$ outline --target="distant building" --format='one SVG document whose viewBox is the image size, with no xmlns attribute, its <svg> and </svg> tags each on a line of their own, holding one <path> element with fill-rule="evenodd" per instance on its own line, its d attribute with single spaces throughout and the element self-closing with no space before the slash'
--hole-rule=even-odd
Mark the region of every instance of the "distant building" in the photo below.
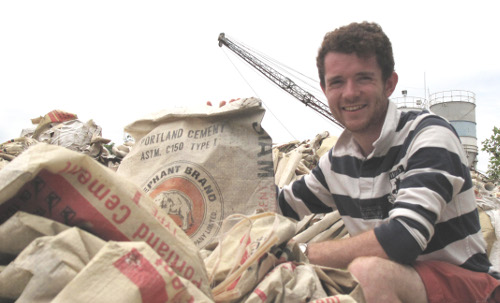
<svg viewBox="0 0 500 303">
<path fill-rule="evenodd" d="M 404 111 L 416 110 L 420 111 L 425 108 L 426 104 L 426 101 L 424 97 L 407 96 L 407 91 L 403 89 L 402 93 L 403 97 L 399 97 L 391 98 L 391 100 L 396 104 L 398 108 Z"/>
<path fill-rule="evenodd" d="M 467 156 L 469 168 L 476 171 L 478 150 L 476 128 L 475 110 L 476 104 L 475 105 L 476 98 L 473 92 L 461 90 L 450 90 L 431 94 L 428 101 L 424 98 L 407 96 L 406 91 L 402 91 L 403 96 L 390 99 L 401 109 L 405 111 L 412 110 L 417 110 L 428 109 L 432 112 L 445 118 L 453 125 L 459 136 Z"/>
<path fill-rule="evenodd" d="M 468 158 L 470 168 L 476 170 L 478 150 L 476 128 L 476 123 L 475 104 L 476 98 L 473 92 L 461 90 L 450 90 L 452 91 L 447 91 L 431 94 L 429 98 L 429 109 L 434 113 L 444 117 L 453 125 L 459 135 Z"/>
</svg>

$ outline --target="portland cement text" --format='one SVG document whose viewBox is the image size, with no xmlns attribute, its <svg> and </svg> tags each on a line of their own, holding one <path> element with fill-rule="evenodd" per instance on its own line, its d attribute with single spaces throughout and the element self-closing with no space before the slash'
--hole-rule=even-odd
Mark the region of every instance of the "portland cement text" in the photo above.
<svg viewBox="0 0 500 303">
<path fill-rule="evenodd" d="M 140 140 L 140 144 L 145 146 L 158 144 L 176 139 L 181 139 L 184 135 L 188 138 L 193 139 L 202 139 L 216 135 L 224 131 L 225 124 L 212 124 L 212 125 L 199 129 L 195 129 L 185 130 L 181 128 L 173 130 L 167 130 L 156 133 L 150 134 L 144 137 Z"/>
</svg>

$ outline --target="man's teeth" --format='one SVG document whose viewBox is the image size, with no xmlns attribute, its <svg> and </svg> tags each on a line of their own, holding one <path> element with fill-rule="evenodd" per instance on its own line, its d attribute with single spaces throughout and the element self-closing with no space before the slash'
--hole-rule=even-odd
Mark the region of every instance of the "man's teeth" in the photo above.
<svg viewBox="0 0 500 303">
<path fill-rule="evenodd" d="M 364 105 L 357 105 L 359 106 L 354 106 L 344 107 L 344 110 L 349 111 L 353 111 L 358 110 L 364 107 L 362 106 Z"/>
</svg>

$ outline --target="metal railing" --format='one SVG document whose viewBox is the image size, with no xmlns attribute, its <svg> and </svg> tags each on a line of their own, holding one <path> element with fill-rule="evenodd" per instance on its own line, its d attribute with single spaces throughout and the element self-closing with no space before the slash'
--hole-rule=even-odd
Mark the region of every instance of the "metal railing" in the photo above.
<svg viewBox="0 0 500 303">
<path fill-rule="evenodd" d="M 435 93 L 430 95 L 429 100 L 429 106 L 436 104 L 450 102 L 467 102 L 475 104 L 476 98 L 474 93 L 469 91 L 461 90 L 449 90 L 451 91 L 446 91 Z"/>
<path fill-rule="evenodd" d="M 401 109 L 407 108 L 411 108 L 424 109 L 426 104 L 426 102 L 425 98 L 421 97 L 411 96 L 402 96 L 404 97 L 399 97 L 391 98 L 391 102 L 392 101 L 396 104 L 398 108 L 403 108 Z"/>
<path fill-rule="evenodd" d="M 474 145 L 468 144 L 462 144 L 463 147 L 466 152 L 472 152 L 476 154 L 478 153 L 478 147 Z"/>
</svg>

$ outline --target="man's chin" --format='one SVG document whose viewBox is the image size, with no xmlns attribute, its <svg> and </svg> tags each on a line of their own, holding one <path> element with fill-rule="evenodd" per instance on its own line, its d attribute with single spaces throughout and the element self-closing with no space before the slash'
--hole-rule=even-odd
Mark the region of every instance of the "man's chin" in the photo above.
<svg viewBox="0 0 500 303">
<path fill-rule="evenodd" d="M 361 122 L 348 122 L 344 124 L 344 127 L 348 130 L 354 133 L 357 132 L 359 132 L 365 129 L 365 124 Z"/>
</svg>

